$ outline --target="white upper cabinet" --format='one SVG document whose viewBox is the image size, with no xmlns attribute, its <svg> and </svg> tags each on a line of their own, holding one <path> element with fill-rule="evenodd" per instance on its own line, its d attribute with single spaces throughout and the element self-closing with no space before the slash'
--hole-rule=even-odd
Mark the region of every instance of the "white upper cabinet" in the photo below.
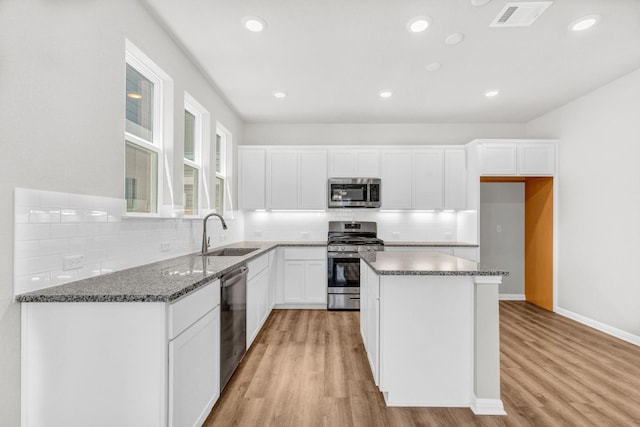
<svg viewBox="0 0 640 427">
<path fill-rule="evenodd" d="M 327 209 L 327 152 L 324 150 L 299 151 L 299 188 L 298 209 Z"/>
<path fill-rule="evenodd" d="M 466 151 L 463 149 L 448 149 L 444 151 L 444 208 L 451 210 L 458 210 L 466 208 Z"/>
<path fill-rule="evenodd" d="M 298 152 L 294 150 L 269 150 L 267 157 L 267 208 L 272 209 L 296 209 L 298 205 Z"/>
<path fill-rule="evenodd" d="M 327 209 L 327 155 L 326 150 L 300 150 L 274 149 L 267 152 L 267 175 L 266 208 L 271 209 Z"/>
<path fill-rule="evenodd" d="M 437 149 L 418 151 L 413 154 L 412 195 L 412 207 L 415 209 L 444 209 L 444 150 Z"/>
<path fill-rule="evenodd" d="M 518 145 L 517 156 L 518 174 L 531 176 L 540 175 L 554 175 L 555 165 L 555 143 L 525 143 Z"/>
<path fill-rule="evenodd" d="M 479 145 L 480 175 L 489 176 L 552 176 L 555 172 L 555 157 L 556 145 L 555 141 L 549 140 L 477 140 Z"/>
<path fill-rule="evenodd" d="M 376 178 L 380 177 L 380 169 L 379 150 L 375 149 L 331 149 L 329 153 L 329 172 L 328 176 L 332 178 L 345 177 L 357 177 Z"/>
<path fill-rule="evenodd" d="M 397 151 L 384 151 L 382 154 L 382 172 L 381 195 L 383 209 L 412 209 L 412 183 L 413 179 L 412 174 L 412 151 L 408 150 L 399 150 Z"/>
<path fill-rule="evenodd" d="M 261 149 L 247 148 L 245 149 L 239 149 L 239 205 L 240 209 L 264 209 L 266 206 L 266 186 L 265 182 L 266 170 L 266 149 Z"/>
<path fill-rule="evenodd" d="M 452 148 L 441 149 L 437 148 L 430 149 L 383 151 L 382 158 L 383 175 L 382 180 L 382 209 L 416 209 L 429 210 L 452 209 L 465 209 L 466 203 L 466 153 L 464 149 Z"/>
</svg>

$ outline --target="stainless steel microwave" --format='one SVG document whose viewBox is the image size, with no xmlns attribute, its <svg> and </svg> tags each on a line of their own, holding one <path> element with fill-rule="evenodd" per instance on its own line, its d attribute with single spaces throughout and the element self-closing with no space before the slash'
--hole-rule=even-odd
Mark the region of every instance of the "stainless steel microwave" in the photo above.
<svg viewBox="0 0 640 427">
<path fill-rule="evenodd" d="M 378 178 L 329 178 L 328 183 L 328 208 L 379 208 L 381 205 L 381 180 Z"/>
</svg>

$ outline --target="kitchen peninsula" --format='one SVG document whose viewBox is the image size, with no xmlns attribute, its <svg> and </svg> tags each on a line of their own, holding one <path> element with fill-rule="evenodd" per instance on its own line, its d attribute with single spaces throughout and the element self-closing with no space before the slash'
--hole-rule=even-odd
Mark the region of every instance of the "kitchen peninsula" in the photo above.
<svg viewBox="0 0 640 427">
<path fill-rule="evenodd" d="M 381 251 L 362 255 L 361 268 L 361 332 L 375 381 L 389 406 L 470 407 L 475 414 L 504 415 L 500 392 L 500 360 L 499 337 L 498 286 L 508 272 L 484 267 L 474 262 L 441 253 L 422 251 Z"/>
</svg>

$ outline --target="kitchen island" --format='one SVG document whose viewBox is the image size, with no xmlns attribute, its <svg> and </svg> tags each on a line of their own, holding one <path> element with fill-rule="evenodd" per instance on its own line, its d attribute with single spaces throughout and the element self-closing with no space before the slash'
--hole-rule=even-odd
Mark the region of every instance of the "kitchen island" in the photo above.
<svg viewBox="0 0 640 427">
<path fill-rule="evenodd" d="M 422 251 L 380 252 L 362 254 L 361 268 L 361 331 L 374 379 L 389 406 L 454 407 L 470 407 L 475 414 L 505 414 L 500 396 L 500 362 L 499 339 L 498 286 L 508 272 L 484 267 L 474 262 L 441 253 Z"/>
</svg>

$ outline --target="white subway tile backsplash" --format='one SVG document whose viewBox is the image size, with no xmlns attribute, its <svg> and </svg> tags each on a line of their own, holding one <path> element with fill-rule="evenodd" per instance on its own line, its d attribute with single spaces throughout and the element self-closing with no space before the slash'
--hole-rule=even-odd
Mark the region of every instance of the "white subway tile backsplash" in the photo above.
<svg viewBox="0 0 640 427">
<path fill-rule="evenodd" d="M 17 241 L 34 240 L 47 239 L 51 237 L 50 228 L 51 226 L 48 224 L 15 224 L 14 231 L 14 239 Z"/>
<path fill-rule="evenodd" d="M 48 240 L 41 240 L 39 247 L 39 255 L 63 254 L 69 251 L 69 243 L 67 239 L 50 239 Z"/>
<path fill-rule="evenodd" d="M 126 201 L 123 199 L 16 188 L 14 196 L 14 292 L 18 294 L 61 284 L 95 275 L 108 273 L 198 251 L 201 243 L 202 221 L 198 219 L 184 219 L 136 218 L 126 217 Z M 70 255 L 83 255 L 85 264 L 83 268 L 63 271 L 63 258 Z M 212 243 L 225 244 L 231 241 L 219 239 L 223 231 L 212 226 Z M 230 228 L 242 227 L 242 221 L 229 220 Z M 236 230 L 235 239 L 240 240 L 243 233 Z M 162 242 L 169 242 L 169 250 L 163 250 Z"/>
<path fill-rule="evenodd" d="M 27 259 L 28 265 L 28 274 L 40 273 L 48 271 L 61 270 L 62 268 L 62 255 L 52 255 L 40 256 Z"/>
<path fill-rule="evenodd" d="M 73 238 L 79 236 L 79 224 L 51 224 L 50 229 L 50 238 Z"/>
<path fill-rule="evenodd" d="M 85 209 L 74 208 L 72 209 L 61 209 L 61 223 L 78 223 L 83 222 L 86 214 Z"/>
</svg>

